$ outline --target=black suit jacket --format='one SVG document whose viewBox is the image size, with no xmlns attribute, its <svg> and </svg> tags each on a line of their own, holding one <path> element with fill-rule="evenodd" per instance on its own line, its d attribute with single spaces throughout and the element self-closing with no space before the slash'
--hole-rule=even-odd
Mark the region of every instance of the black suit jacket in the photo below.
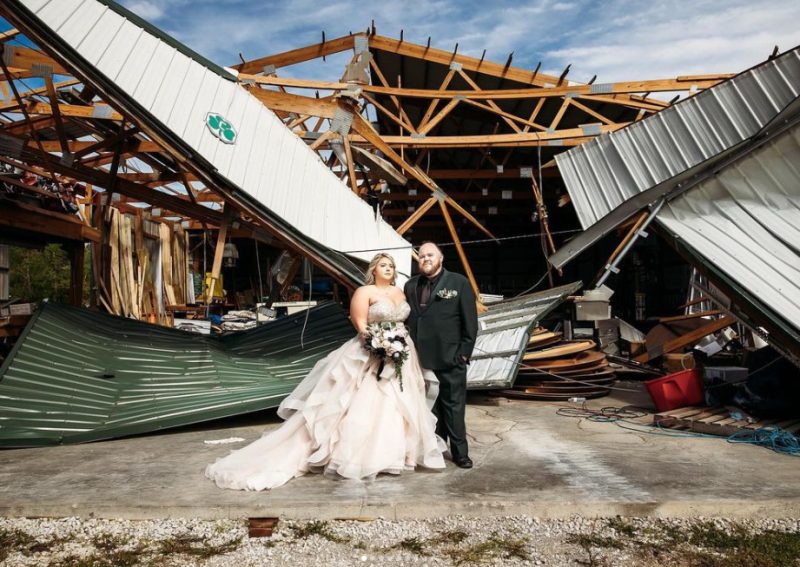
<svg viewBox="0 0 800 567">
<path fill-rule="evenodd" d="M 431 370 L 441 370 L 462 364 L 461 357 L 469 358 L 472 354 L 476 339 L 478 328 L 475 296 L 467 278 L 460 274 L 444 270 L 432 292 L 428 307 L 422 311 L 419 304 L 418 287 L 419 275 L 413 277 L 406 282 L 404 289 L 411 311 L 406 323 L 418 351 L 422 367 Z"/>
</svg>

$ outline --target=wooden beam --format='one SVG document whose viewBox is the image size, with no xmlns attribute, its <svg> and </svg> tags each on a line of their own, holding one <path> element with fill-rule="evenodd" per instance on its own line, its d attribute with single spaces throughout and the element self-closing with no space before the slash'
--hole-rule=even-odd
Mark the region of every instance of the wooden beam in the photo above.
<svg viewBox="0 0 800 567">
<path fill-rule="evenodd" d="M 434 128 L 459 104 L 460 100 L 458 99 L 452 99 L 432 118 L 428 121 L 420 128 L 419 133 L 426 135 Z"/>
<path fill-rule="evenodd" d="M 19 30 L 13 28 L 1 33 L 0 34 L 0 42 L 4 42 L 14 38 L 21 33 Z"/>
<path fill-rule="evenodd" d="M 591 116 L 597 119 L 606 124 L 613 124 L 614 122 L 610 119 L 604 116 L 598 112 L 590 108 L 579 101 L 573 98 L 571 101 L 572 106 L 576 107 L 585 112 Z"/>
<path fill-rule="evenodd" d="M 342 37 L 309 46 L 272 55 L 248 61 L 232 67 L 241 73 L 261 73 L 265 67 L 271 66 L 276 69 L 348 50 L 354 48 L 355 37 L 361 33 Z"/>
<path fill-rule="evenodd" d="M 231 206 L 226 205 L 224 210 L 223 219 L 218 231 L 217 239 L 212 267 L 210 284 L 206 298 L 206 303 L 210 304 L 212 300 L 215 287 L 221 271 L 225 243 L 228 230 L 231 222 L 235 216 L 235 212 Z"/>
<path fill-rule="evenodd" d="M 89 241 L 100 242 L 100 230 L 84 225 L 76 216 L 47 210 L 18 202 L 3 200 L 0 206 L 0 227 L 11 230 L 22 231 L 52 236 L 56 240 Z"/>
<path fill-rule="evenodd" d="M 672 352 L 696 343 L 704 337 L 734 324 L 737 320 L 732 316 L 726 316 L 719 319 L 713 320 L 707 324 L 681 336 L 649 349 L 647 352 L 633 358 L 634 361 L 644 363 L 659 357 L 667 353 Z"/>
<path fill-rule="evenodd" d="M 464 102 L 471 105 L 482 109 L 502 117 L 507 121 L 509 120 L 520 123 L 529 129 L 523 130 L 518 127 L 513 128 L 518 132 L 528 131 L 532 127 L 544 131 L 546 128 L 532 121 L 524 119 L 513 114 L 501 110 L 497 104 L 484 104 L 474 100 L 468 99 L 464 99 Z"/>
<path fill-rule="evenodd" d="M 395 95 L 388 95 L 397 108 L 400 115 L 405 121 L 407 123 L 407 127 L 412 133 L 416 133 L 416 129 L 411 125 L 411 121 L 403 109 L 399 100 Z M 389 87 L 388 82 L 372 56 L 370 59 L 370 65 L 379 80 L 384 87 Z"/>
<path fill-rule="evenodd" d="M 121 114 L 113 110 L 110 106 L 103 104 L 98 104 L 91 106 L 68 105 L 63 103 L 58 105 L 58 110 L 62 115 L 71 117 L 104 120 L 120 121 L 124 118 Z M 30 114 L 49 115 L 54 114 L 54 110 L 49 104 L 38 102 L 33 102 L 26 107 Z"/>
<path fill-rule="evenodd" d="M 47 92 L 47 86 L 20 91 L 20 97 L 24 99 L 35 95 L 39 95 Z M 19 104 L 14 100 L 0 104 L 0 112 L 5 112 L 19 108 Z M 75 79 L 71 79 L 55 83 L 56 90 L 77 84 L 81 82 Z"/>
<path fill-rule="evenodd" d="M 430 177 L 434 179 L 518 179 L 522 178 L 520 168 L 504 168 L 501 174 L 495 169 L 433 169 L 427 172 Z M 558 170 L 555 168 L 547 168 L 542 170 L 542 177 L 556 178 L 560 177 Z M 538 175 L 536 170 L 532 168 L 533 175 Z"/>
<path fill-rule="evenodd" d="M 546 145 L 557 145 L 555 141 L 562 141 L 562 145 L 571 145 L 566 143 L 570 140 L 576 140 L 582 143 L 600 134 L 617 130 L 623 128 L 628 123 L 622 123 L 611 125 L 603 125 L 596 129 L 597 135 L 593 131 L 590 135 L 582 128 L 573 128 L 548 132 L 544 132 L 465 136 L 433 136 L 421 138 L 406 136 L 382 136 L 382 142 L 389 147 L 401 145 L 414 148 L 438 148 L 483 147 L 506 147 Z M 359 142 L 372 141 L 365 138 L 359 138 L 351 134 L 351 142 Z"/>
<path fill-rule="evenodd" d="M 448 229 L 452 238 L 466 275 L 470 283 L 475 295 L 476 301 L 480 301 L 480 291 L 469 263 L 460 241 L 453 222 L 446 205 L 444 201 L 440 201 L 439 204 Z"/>
<path fill-rule="evenodd" d="M 437 199 L 431 195 L 424 204 L 415 210 L 400 226 L 395 229 L 398 234 L 402 235 L 410 228 L 432 207 L 437 203 Z"/>
<path fill-rule="evenodd" d="M 439 89 L 419 89 L 382 85 L 358 85 L 362 91 L 378 95 L 425 99 L 447 99 L 457 96 L 473 100 L 538 99 L 556 98 L 566 96 L 578 97 L 629 106 L 631 102 L 630 98 L 651 108 L 662 108 L 668 106 L 667 102 L 659 99 L 630 97 L 626 98 L 613 98 L 617 95 L 633 95 L 637 93 L 684 91 L 691 90 L 706 90 L 733 76 L 732 74 L 720 74 L 711 76 L 691 77 L 680 77 L 676 79 L 662 79 L 608 83 L 601 88 L 597 85 L 575 85 L 512 89 L 460 90 L 446 90 L 450 81 L 443 82 Z M 266 77 L 254 75 L 240 75 L 238 79 L 245 84 L 255 83 L 268 85 L 336 91 L 352 88 L 348 83 L 306 80 L 278 77 Z M 456 73 L 451 70 L 444 78 L 451 77 Z"/>
<path fill-rule="evenodd" d="M 423 128 L 431 118 L 438 104 L 439 100 L 438 98 L 434 98 L 429 105 L 419 124 L 419 128 Z M 446 90 L 455 74 L 455 69 L 450 69 L 444 78 L 439 88 L 439 91 L 444 91 Z"/>
<path fill-rule="evenodd" d="M 502 115 L 505 114 L 493 100 L 486 100 L 489 106 L 500 114 L 504 121 L 516 132 L 521 132 L 521 128 L 518 126 L 506 116 Z M 480 92 L 482 90 L 476 82 L 463 71 L 463 69 L 459 69 L 458 72 L 461 77 L 476 91 Z"/>
<path fill-rule="evenodd" d="M 375 100 L 374 98 L 362 92 L 362 97 L 375 107 L 376 109 L 381 111 L 385 116 L 401 127 L 406 129 L 412 132 L 416 131 L 412 124 L 404 122 L 402 118 L 397 116 Z"/>
<path fill-rule="evenodd" d="M 358 195 L 359 191 L 355 171 L 355 167 L 349 141 L 346 135 L 342 137 L 347 163 L 347 167 L 351 190 Z"/>
<path fill-rule="evenodd" d="M 67 140 L 64 128 L 63 120 L 61 116 L 57 94 L 52 79 L 52 75 L 48 75 L 44 77 L 46 90 L 50 101 L 50 105 L 55 123 L 55 127 L 62 153 L 68 155 L 70 151 L 67 145 Z"/>
<path fill-rule="evenodd" d="M 19 45 L 5 45 L 3 56 L 9 68 L 17 68 L 39 73 L 38 69 L 49 71 L 50 74 L 71 75 L 69 71 L 58 63 L 53 59 L 41 51 Z M 42 72 L 42 75 L 48 73 Z"/>
</svg>

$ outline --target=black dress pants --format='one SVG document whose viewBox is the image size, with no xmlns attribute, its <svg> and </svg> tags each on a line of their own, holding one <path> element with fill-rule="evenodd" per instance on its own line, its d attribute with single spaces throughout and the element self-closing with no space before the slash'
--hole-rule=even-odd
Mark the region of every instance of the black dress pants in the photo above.
<svg viewBox="0 0 800 567">
<path fill-rule="evenodd" d="M 466 392 L 466 364 L 463 363 L 450 368 L 434 371 L 439 381 L 439 394 L 433 409 L 437 419 L 436 432 L 446 443 L 449 439 L 451 455 L 454 461 L 468 456 L 468 446 L 466 437 L 465 416 Z"/>
</svg>

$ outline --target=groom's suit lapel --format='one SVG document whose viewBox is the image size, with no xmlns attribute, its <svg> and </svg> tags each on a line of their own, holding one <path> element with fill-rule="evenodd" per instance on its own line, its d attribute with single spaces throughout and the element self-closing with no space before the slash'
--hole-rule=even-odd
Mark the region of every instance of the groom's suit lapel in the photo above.
<svg viewBox="0 0 800 567">
<path fill-rule="evenodd" d="M 419 296 L 419 284 L 421 276 L 417 275 L 412 278 L 409 283 L 411 294 L 411 299 L 410 304 L 415 312 L 419 313 L 421 312 Z"/>
</svg>

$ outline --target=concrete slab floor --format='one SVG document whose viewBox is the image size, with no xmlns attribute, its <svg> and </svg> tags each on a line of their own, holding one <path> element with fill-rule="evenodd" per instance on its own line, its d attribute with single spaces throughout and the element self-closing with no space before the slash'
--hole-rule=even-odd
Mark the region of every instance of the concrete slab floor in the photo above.
<svg viewBox="0 0 800 567">
<path fill-rule="evenodd" d="M 796 517 L 800 512 L 800 473 L 797 459 L 754 446 L 727 443 L 723 438 L 669 437 L 629 431 L 616 425 L 558 416 L 556 410 L 572 404 L 511 400 L 472 393 L 466 418 L 475 468 L 462 471 L 449 462 L 445 472 L 415 471 L 398 476 L 382 476 L 370 483 L 337 481 L 314 475 L 305 476 L 269 492 L 254 493 L 219 489 L 202 475 L 206 464 L 280 425 L 274 411 L 154 435 L 80 445 L 0 451 L 0 516 L 71 516 L 139 519 L 144 518 L 195 517 L 208 519 L 251 517 L 401 519 L 454 515 L 528 515 L 540 517 L 597 516 L 657 516 Z M 589 408 L 648 404 L 645 394 L 616 393 L 612 396 L 588 401 Z M 209 446 L 204 441 L 243 436 L 247 442 Z M 639 384 L 628 382 L 623 387 L 641 388 Z"/>
</svg>

